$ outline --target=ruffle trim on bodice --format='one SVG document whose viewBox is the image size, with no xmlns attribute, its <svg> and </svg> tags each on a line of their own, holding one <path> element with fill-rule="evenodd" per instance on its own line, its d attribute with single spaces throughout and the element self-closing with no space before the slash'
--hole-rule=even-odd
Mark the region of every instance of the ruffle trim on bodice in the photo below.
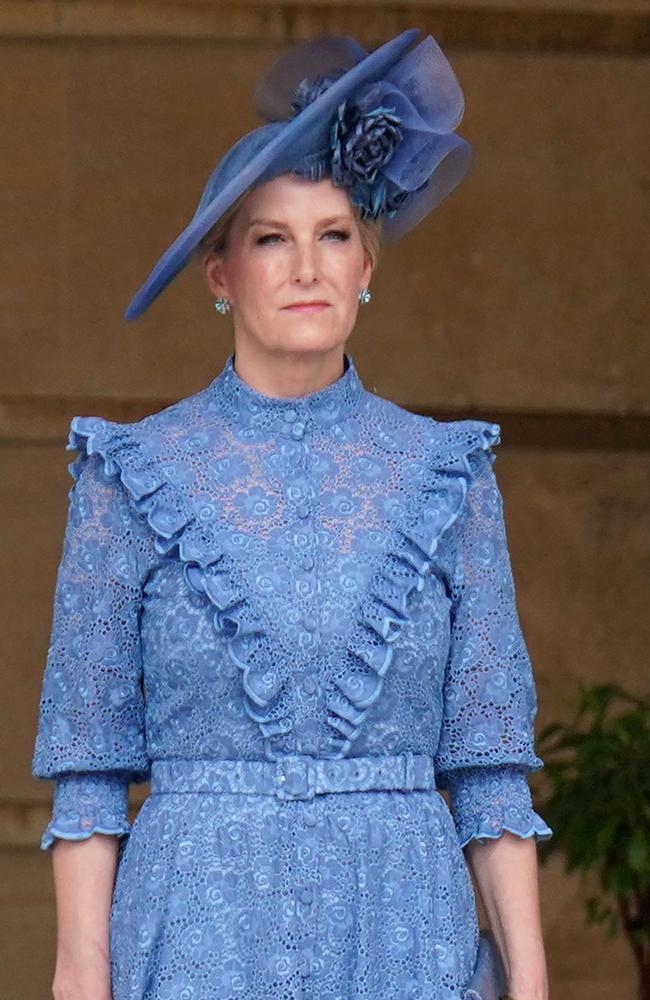
<svg viewBox="0 0 650 1000">
<path fill-rule="evenodd" d="M 232 557 L 223 550 L 226 527 L 217 520 L 198 519 L 176 479 L 174 464 L 165 460 L 163 435 L 155 424 L 150 429 L 115 423 L 100 417 L 73 417 L 67 448 L 102 457 L 105 474 L 120 479 L 137 512 L 144 515 L 155 536 L 155 550 L 165 556 L 177 550 L 187 583 L 196 592 L 205 595 L 214 607 L 213 623 L 218 633 L 226 637 L 229 656 L 241 672 L 247 714 L 258 724 L 265 739 L 291 732 L 292 718 L 278 708 L 284 679 L 263 648 L 266 638 L 261 619 L 247 596 L 246 585 Z M 381 693 L 384 677 L 392 661 L 395 643 L 409 617 L 409 600 L 423 587 L 440 539 L 462 513 L 467 491 L 474 477 L 473 456 L 499 442 L 500 426 L 477 420 L 455 421 L 450 441 L 449 425 L 431 425 L 424 477 L 399 526 L 390 529 L 391 541 L 361 603 L 348 647 L 349 672 L 328 682 L 327 719 L 330 734 L 323 746 L 326 756 L 346 756 L 368 712 Z M 67 466 L 76 481 L 84 454 Z"/>
<path fill-rule="evenodd" d="M 359 619 L 348 646 L 350 665 L 348 673 L 335 680 L 333 692 L 328 699 L 329 749 L 335 756 L 345 756 L 360 733 L 360 728 L 370 709 L 380 696 L 384 679 L 392 661 L 396 641 L 409 618 L 409 605 L 414 595 L 423 589 L 441 539 L 461 514 L 468 490 L 474 478 L 473 457 L 488 450 L 500 441 L 500 425 L 470 419 L 455 422 L 460 433 L 456 442 L 442 441 L 433 443 L 415 508 L 407 512 L 405 523 L 393 531 L 388 548 L 361 604 Z"/>
<path fill-rule="evenodd" d="M 156 551 L 162 555 L 172 554 L 177 550 L 188 586 L 197 593 L 205 595 L 214 607 L 213 623 L 217 633 L 225 637 L 229 656 L 241 672 L 247 714 L 259 725 L 263 736 L 269 737 L 290 731 L 293 723 L 289 717 L 274 717 L 272 710 L 282 685 L 278 669 L 263 656 L 257 656 L 264 633 L 248 598 L 244 584 L 238 577 L 232 559 L 223 550 L 220 534 L 221 526 L 198 519 L 191 511 L 187 500 L 173 479 L 173 470 L 148 442 L 146 432 L 141 440 L 132 425 L 118 425 L 99 417 L 73 417 L 67 448 L 80 450 L 83 454 L 67 466 L 73 478 L 77 479 L 84 454 L 97 454 L 102 458 L 105 474 L 119 479 L 125 488 L 137 512 L 144 515 L 154 534 Z"/>
</svg>

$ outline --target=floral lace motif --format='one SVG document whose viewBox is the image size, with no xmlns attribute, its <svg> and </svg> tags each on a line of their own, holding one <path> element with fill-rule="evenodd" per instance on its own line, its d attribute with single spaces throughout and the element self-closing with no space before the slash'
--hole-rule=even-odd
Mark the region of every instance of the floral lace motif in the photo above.
<svg viewBox="0 0 650 1000">
<path fill-rule="evenodd" d="M 517 611 L 500 495 L 492 467 L 499 426 L 476 420 L 438 422 L 410 412 L 365 390 L 349 354 L 343 375 L 323 389 L 293 398 L 267 396 L 239 378 L 232 355 L 217 378 L 201 391 L 131 425 L 79 415 L 72 420 L 69 447 L 80 451 L 69 467 L 74 481 L 56 586 L 51 640 L 45 669 L 32 773 L 57 782 L 52 818 L 40 845 L 46 850 L 56 837 L 79 839 L 99 831 L 119 834 L 123 845 L 112 920 L 115 999 L 206 998 L 214 994 L 274 998 L 301 995 L 311 981 L 314 995 L 413 996 L 455 1000 L 472 971 L 478 933 L 460 844 L 506 830 L 541 837 L 551 834 L 530 803 L 526 772 L 543 766 L 534 749 L 535 688 Z M 212 795 L 149 796 L 131 829 L 126 812 L 128 782 L 148 780 L 152 760 L 180 758 L 277 759 L 290 752 L 329 758 L 403 753 L 428 753 L 434 761 L 439 788 L 451 792 L 451 814 L 439 793 L 359 792 L 282 803 L 265 796 Z M 301 890 L 312 910 L 299 906 Z"/>
</svg>

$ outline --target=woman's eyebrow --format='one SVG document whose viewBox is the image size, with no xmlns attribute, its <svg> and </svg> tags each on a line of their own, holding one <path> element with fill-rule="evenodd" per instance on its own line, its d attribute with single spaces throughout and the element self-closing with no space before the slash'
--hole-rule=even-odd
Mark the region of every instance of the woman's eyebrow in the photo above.
<svg viewBox="0 0 650 1000">
<path fill-rule="evenodd" d="M 260 218 L 255 218 L 250 220 L 248 228 L 258 225 L 265 225 L 280 229 L 286 229 L 290 228 L 286 224 L 276 220 Z M 317 225 L 322 226 L 326 226 L 343 221 L 351 222 L 353 218 L 349 215 L 339 215 L 321 220 Z"/>
</svg>

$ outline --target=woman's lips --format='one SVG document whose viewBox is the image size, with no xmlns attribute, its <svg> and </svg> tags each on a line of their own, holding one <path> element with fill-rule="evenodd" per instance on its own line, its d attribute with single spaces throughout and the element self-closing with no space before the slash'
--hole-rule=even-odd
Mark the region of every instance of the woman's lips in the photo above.
<svg viewBox="0 0 650 1000">
<path fill-rule="evenodd" d="M 320 303 L 295 305 L 284 307 L 287 310 L 296 312 L 305 313 L 317 312 L 329 307 L 329 303 Z"/>
</svg>

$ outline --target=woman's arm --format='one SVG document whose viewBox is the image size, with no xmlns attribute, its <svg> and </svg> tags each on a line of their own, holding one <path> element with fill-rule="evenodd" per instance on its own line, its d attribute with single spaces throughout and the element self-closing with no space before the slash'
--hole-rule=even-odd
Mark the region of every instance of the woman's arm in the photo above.
<svg viewBox="0 0 650 1000">
<path fill-rule="evenodd" d="M 434 764 L 439 788 L 447 788 L 459 840 L 485 906 L 504 964 L 510 993 L 515 1000 L 548 1000 L 548 985 L 541 929 L 536 843 L 549 838 L 553 832 L 534 808 L 527 774 L 544 766 L 535 751 L 534 721 L 537 710 L 536 690 L 531 662 L 519 618 L 505 523 L 503 500 L 492 467 L 493 455 L 481 452 L 473 458 L 474 475 L 462 515 L 444 539 L 450 597 L 450 649 L 444 677 L 442 726 Z"/>
<path fill-rule="evenodd" d="M 469 841 L 464 849 L 466 859 L 473 874 L 506 968 L 509 995 L 515 1000 L 548 1000 L 549 990 L 541 923 L 538 866 L 536 841 L 534 837 L 521 837 L 504 830 L 500 837 L 481 843 L 474 839 Z"/>
<path fill-rule="evenodd" d="M 112 1000 L 111 985 L 109 938 L 110 911 L 117 864 L 119 837 L 95 832 L 91 837 L 79 841 L 57 839 L 52 849 L 52 859 L 56 900 L 57 924 L 57 955 L 52 990 L 54 1000 Z"/>
<path fill-rule="evenodd" d="M 56 781 L 51 819 L 42 835 L 41 848 L 53 851 L 58 930 L 57 957 L 53 986 L 55 1000 L 110 1000 L 110 909 L 117 868 L 119 838 L 129 834 L 128 789 L 130 782 L 146 780 L 151 770 L 146 740 L 144 682 L 139 626 L 144 584 L 153 556 L 153 541 L 146 525 L 134 516 L 122 485 L 107 472 L 102 458 L 94 453 L 77 462 L 55 592 L 52 628 L 41 692 L 38 727 L 31 769 L 35 777 Z"/>
</svg>

